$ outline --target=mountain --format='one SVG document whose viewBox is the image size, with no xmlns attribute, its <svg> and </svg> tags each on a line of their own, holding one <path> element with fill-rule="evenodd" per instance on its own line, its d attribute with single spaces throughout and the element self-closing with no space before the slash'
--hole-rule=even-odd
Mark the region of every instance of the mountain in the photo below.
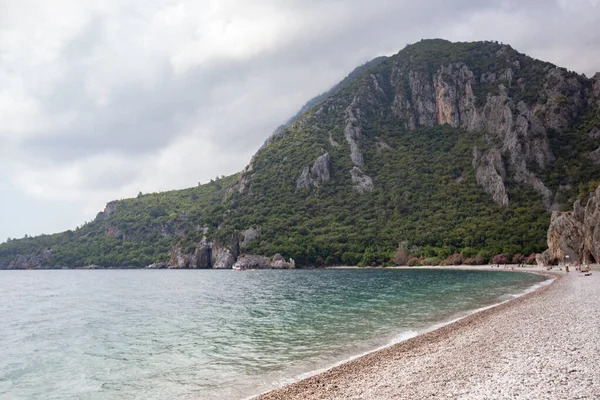
<svg viewBox="0 0 600 400">
<path fill-rule="evenodd" d="M 304 104 L 298 112 L 285 123 L 280 126 L 275 130 L 275 135 L 288 127 L 305 113 L 315 106 L 336 93 L 337 91 L 369 69 L 384 61 L 387 57 L 382 56 L 374 59 L 356 68 L 345 78 L 332 87 L 331 89 L 311 99 Z"/>
<path fill-rule="evenodd" d="M 509 46 L 495 42 L 454 43 L 436 38 L 409 45 L 394 56 L 376 58 L 307 106 L 307 110 L 274 132 L 241 173 L 191 189 L 153 194 L 112 202 L 91 222 L 71 232 L 10 241 L 0 245 L 0 267 L 11 268 L 142 266 L 153 263 L 181 268 L 229 268 L 236 261 L 252 266 L 273 267 L 388 264 L 394 261 L 429 264 L 456 262 L 481 263 L 500 253 L 510 256 L 544 251 L 552 211 L 571 209 L 573 202 L 581 198 L 600 176 L 600 73 L 591 79 L 551 64 L 528 57 Z"/>
</svg>

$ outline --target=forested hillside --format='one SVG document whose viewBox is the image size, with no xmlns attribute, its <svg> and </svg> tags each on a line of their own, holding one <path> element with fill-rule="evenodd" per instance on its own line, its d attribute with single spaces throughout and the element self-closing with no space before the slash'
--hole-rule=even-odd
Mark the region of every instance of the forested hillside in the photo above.
<svg viewBox="0 0 600 400">
<path fill-rule="evenodd" d="M 102 266 L 143 266 L 160 261 L 179 268 L 228 268 L 241 254 L 280 255 L 294 259 L 298 266 L 388 264 L 400 248 L 412 264 L 450 262 L 484 263 L 501 252 L 507 257 L 544 251 L 551 210 L 570 209 L 574 201 L 596 187 L 600 174 L 600 75 L 591 79 L 527 56 L 496 42 L 453 43 L 442 40 L 427 40 L 408 46 L 393 57 L 379 58 L 358 69 L 330 91 L 310 102 L 307 110 L 276 130 L 242 173 L 195 188 L 112 202 L 95 220 L 74 231 L 54 235 L 16 240 L 0 245 L 0 268 L 80 267 L 92 264 Z"/>
</svg>

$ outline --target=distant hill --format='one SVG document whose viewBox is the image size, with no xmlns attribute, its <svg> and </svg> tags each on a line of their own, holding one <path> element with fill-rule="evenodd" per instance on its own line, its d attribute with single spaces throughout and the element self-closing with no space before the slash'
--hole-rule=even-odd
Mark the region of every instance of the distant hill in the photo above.
<svg viewBox="0 0 600 400">
<path fill-rule="evenodd" d="M 229 268 L 239 258 L 247 254 L 293 258 L 297 266 L 390 264 L 399 248 L 412 264 L 463 261 L 473 263 L 490 261 L 491 256 L 544 251 L 551 210 L 568 209 L 600 177 L 600 74 L 591 79 L 519 53 L 509 46 L 492 42 L 453 43 L 437 39 L 411 44 L 392 57 L 380 57 L 360 67 L 332 89 L 310 101 L 299 114 L 275 132 L 241 173 L 190 189 L 153 194 L 112 202 L 95 220 L 74 231 L 12 241 L 0 245 L 1 268 L 30 268 L 140 266 L 162 262 L 178 268 Z"/>
</svg>

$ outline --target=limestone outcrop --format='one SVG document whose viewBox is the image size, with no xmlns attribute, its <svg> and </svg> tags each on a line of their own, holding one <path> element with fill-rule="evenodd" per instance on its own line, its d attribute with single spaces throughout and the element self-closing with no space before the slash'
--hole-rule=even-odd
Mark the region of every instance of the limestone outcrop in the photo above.
<svg viewBox="0 0 600 400">
<path fill-rule="evenodd" d="M 226 243 L 208 240 L 206 236 L 207 232 L 205 229 L 205 234 L 200 242 L 185 246 L 180 243 L 176 244 L 172 247 L 170 259 L 168 263 L 169 268 L 178 269 L 227 269 L 232 267 L 240 253 L 239 237 L 234 236 Z"/>
<path fill-rule="evenodd" d="M 551 259 L 559 261 L 566 261 L 568 255 L 568 260 L 572 262 L 589 263 L 593 263 L 600 260 L 600 187 L 592 193 L 584 206 L 578 201 L 574 203 L 574 210 L 570 212 L 553 212 L 551 222 L 548 231 L 548 254 Z"/>
<path fill-rule="evenodd" d="M 358 102 L 358 98 L 356 95 L 353 101 L 346 110 L 346 124 L 344 130 L 344 135 L 350 147 L 350 157 L 354 165 L 361 167 L 364 165 L 363 155 L 358 145 L 358 141 L 363 138 L 362 131 L 357 116 L 360 112 L 356 104 Z"/>
<path fill-rule="evenodd" d="M 251 227 L 242 232 L 243 239 L 241 244 L 240 245 L 242 248 L 246 246 L 251 242 L 254 240 L 258 239 L 260 236 L 262 231 L 260 226 L 259 226 L 255 228 Z"/>
<path fill-rule="evenodd" d="M 392 72 L 391 83 L 396 89 L 391 108 L 392 114 L 401 121 L 406 128 L 414 129 L 420 126 L 428 127 L 445 124 L 470 131 L 487 131 L 500 143 L 498 150 L 509 164 L 494 170 L 514 171 L 515 181 L 530 186 L 541 194 L 548 209 L 553 209 L 552 193 L 539 178 L 528 169 L 527 165 L 533 165 L 542 170 L 554 160 L 549 143 L 546 127 L 562 131 L 585 106 L 582 84 L 577 76 L 557 68 L 547 71 L 543 87 L 545 101 L 531 106 L 523 101 L 515 101 L 509 92 L 516 83 L 521 91 L 525 89 L 524 82 L 514 82 L 514 69 L 519 69 L 521 65 L 517 61 L 500 73 L 487 71 L 477 78 L 465 63 L 452 63 L 442 66 L 430 78 L 423 72 L 411 70 L 407 71 L 401 66 L 395 66 Z M 504 197 L 497 178 L 498 174 L 492 174 L 492 165 L 484 159 L 478 165 L 481 172 L 479 182 L 498 204 L 508 205 L 508 199 Z M 485 99 L 477 98 L 474 91 L 476 85 L 496 86 L 497 95 L 488 95 Z M 504 186 L 506 175 L 502 178 Z M 565 98 L 573 99 L 565 102 Z"/>
<path fill-rule="evenodd" d="M 180 244 L 174 245 L 172 249 L 168 268 L 177 269 L 230 269 L 236 266 L 242 268 L 249 269 L 253 268 L 260 269 L 290 269 L 295 268 L 295 264 L 294 260 L 290 259 L 286 261 L 282 255 L 278 254 L 271 258 L 259 255 L 246 254 L 240 257 L 240 248 L 251 241 L 257 239 L 260 235 L 261 231 L 260 227 L 256 228 L 250 228 L 242 233 L 244 239 L 241 244 L 237 236 L 232 237 L 226 245 L 217 241 L 208 241 L 205 236 L 199 243 L 192 244 L 186 247 Z M 159 268 L 154 265 L 146 268 Z"/>
<path fill-rule="evenodd" d="M 593 95 L 594 98 L 596 102 L 596 104 L 600 109 L 600 72 L 596 73 L 592 79 L 593 83 L 592 87 Z"/>
<path fill-rule="evenodd" d="M 311 167 L 305 166 L 296 181 L 296 186 L 298 189 L 303 188 L 308 188 L 312 186 L 318 187 L 323 182 L 330 180 L 330 166 L 331 160 L 328 152 L 317 158 Z"/>
<path fill-rule="evenodd" d="M 248 269 L 295 269 L 295 263 L 293 259 L 286 261 L 280 254 L 276 254 L 274 257 L 270 258 L 265 256 L 255 255 L 245 255 L 239 258 L 233 267 L 239 268 Z"/>
<path fill-rule="evenodd" d="M 205 269 L 212 268 L 212 247 L 206 243 L 201 243 L 189 248 L 185 248 L 180 245 L 175 245 L 172 250 L 169 265 L 170 268 L 179 269 Z"/>
<path fill-rule="evenodd" d="M 17 255 L 6 267 L 6 269 L 44 269 L 48 267 L 48 263 L 52 257 L 52 249 L 49 248 L 45 250 L 35 254 L 23 255 Z"/>
<path fill-rule="evenodd" d="M 486 192 L 490 194 L 496 203 L 504 206 L 508 205 L 509 200 L 504 181 L 506 174 L 505 168 L 501 158 L 501 154 L 497 149 L 493 148 L 484 153 L 474 147 L 473 152 L 473 166 L 476 172 L 476 182 L 483 187 Z"/>
<path fill-rule="evenodd" d="M 354 184 L 354 189 L 360 194 L 364 194 L 373 190 L 374 186 L 371 178 L 367 175 L 359 168 L 355 166 L 350 171 L 352 183 Z"/>
</svg>

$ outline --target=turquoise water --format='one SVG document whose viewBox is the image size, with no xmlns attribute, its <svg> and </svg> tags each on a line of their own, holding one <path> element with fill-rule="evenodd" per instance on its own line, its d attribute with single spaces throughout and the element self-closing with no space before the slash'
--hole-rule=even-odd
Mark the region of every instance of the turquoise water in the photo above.
<svg viewBox="0 0 600 400">
<path fill-rule="evenodd" d="M 228 399 L 243 398 L 283 384 L 305 373 L 329 366 L 346 358 L 413 335 L 439 323 L 464 315 L 471 310 L 507 299 L 542 281 L 542 277 L 531 274 L 478 271 L 412 270 L 312 270 L 280 271 L 144 270 L 94 271 L 0 271 L 0 398 L 5 399 Z"/>
</svg>

